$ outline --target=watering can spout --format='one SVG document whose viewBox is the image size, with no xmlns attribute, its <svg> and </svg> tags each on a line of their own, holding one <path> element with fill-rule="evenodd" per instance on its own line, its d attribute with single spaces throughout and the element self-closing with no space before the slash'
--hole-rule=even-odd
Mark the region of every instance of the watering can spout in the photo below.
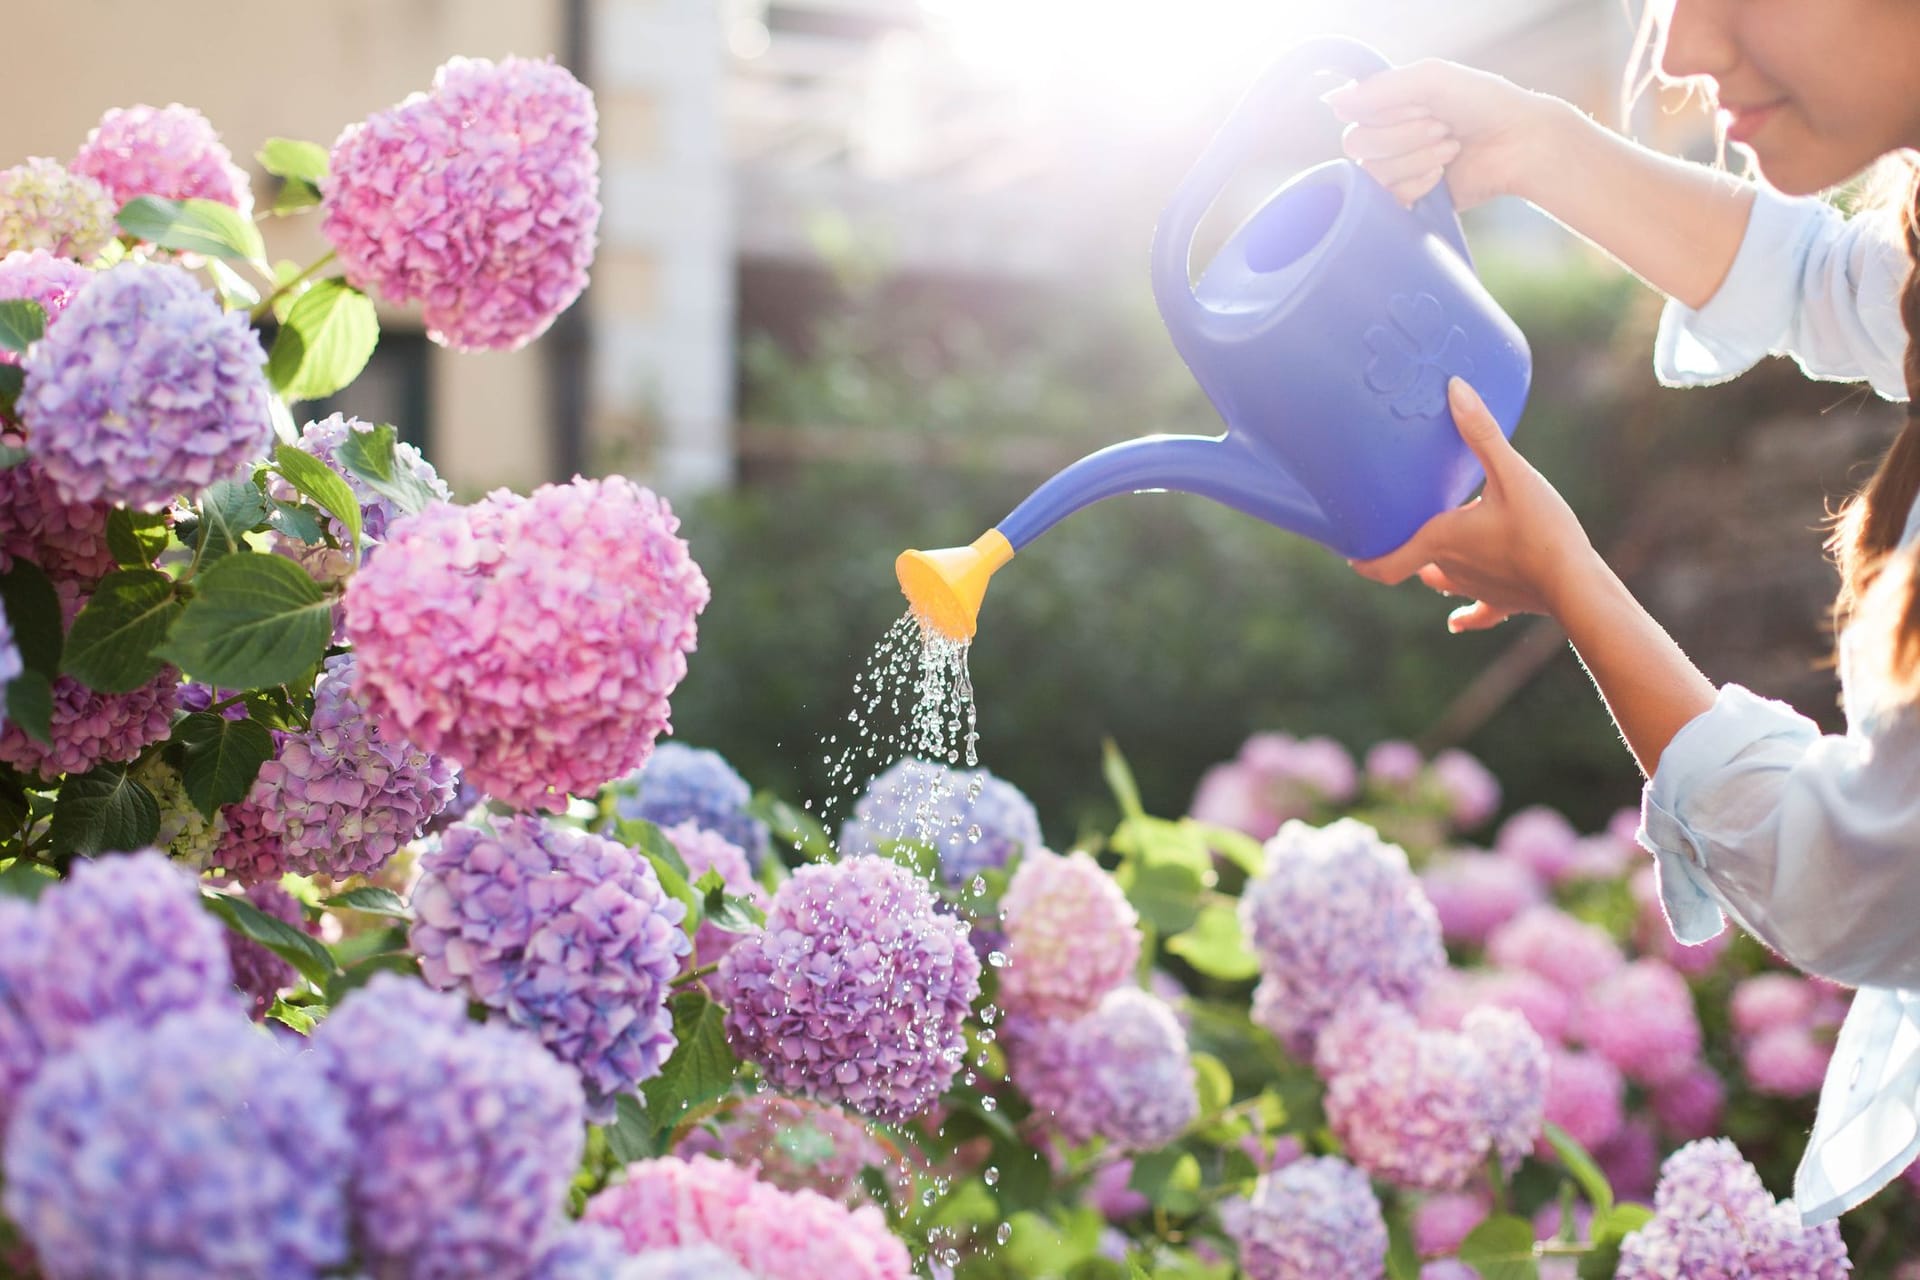
<svg viewBox="0 0 1920 1280">
<path fill-rule="evenodd" d="M 968 546 L 925 551 L 907 549 L 896 559 L 896 576 L 914 614 L 923 624 L 955 640 L 968 639 L 975 633 L 979 608 L 990 576 L 1015 554 L 1006 537 L 996 528 L 982 535 Z"/>
</svg>

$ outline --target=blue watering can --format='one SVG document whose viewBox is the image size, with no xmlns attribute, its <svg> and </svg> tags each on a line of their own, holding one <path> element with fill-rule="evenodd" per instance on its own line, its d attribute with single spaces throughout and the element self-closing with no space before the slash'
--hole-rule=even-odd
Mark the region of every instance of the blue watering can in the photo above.
<svg viewBox="0 0 1920 1280">
<path fill-rule="evenodd" d="M 1151 271 L 1156 302 L 1173 343 L 1227 426 L 1222 436 L 1150 435 L 1098 450 L 1043 483 L 996 527 L 967 547 L 901 553 L 895 571 L 916 614 L 955 639 L 973 636 L 987 579 L 1017 551 L 1064 517 L 1100 499 L 1128 492 L 1176 490 L 1208 497 L 1361 560 L 1401 546 L 1429 518 L 1466 500 L 1484 476 L 1451 420 L 1445 384 L 1455 374 L 1472 382 L 1509 437 L 1521 416 L 1530 382 L 1531 356 L 1524 336 L 1479 283 L 1445 183 L 1407 209 L 1369 175 L 1345 159 L 1319 164 L 1280 188 L 1235 232 L 1194 284 L 1189 277 L 1190 248 L 1200 221 L 1273 114 L 1302 102 L 1304 83 L 1325 70 L 1360 79 L 1391 66 L 1379 53 L 1351 38 L 1325 37 L 1295 47 L 1263 75 L 1205 149 L 1170 201 L 1155 231 Z"/>
</svg>

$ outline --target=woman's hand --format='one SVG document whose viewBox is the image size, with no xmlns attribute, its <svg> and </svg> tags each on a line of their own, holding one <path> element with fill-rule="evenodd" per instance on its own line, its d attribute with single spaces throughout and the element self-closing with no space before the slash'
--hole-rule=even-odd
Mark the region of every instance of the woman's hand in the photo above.
<svg viewBox="0 0 1920 1280">
<path fill-rule="evenodd" d="M 1408 205 L 1434 188 L 1445 177 L 1457 207 L 1467 208 L 1504 193 L 1527 197 L 1556 161 L 1555 131 L 1585 122 L 1585 117 L 1561 100 L 1524 89 L 1497 75 L 1447 61 L 1428 59 L 1384 71 L 1329 93 L 1324 100 L 1349 127 L 1344 138 L 1344 151 Z"/>
<path fill-rule="evenodd" d="M 1480 497 L 1430 519 L 1406 544 L 1382 557 L 1354 564 L 1356 571 L 1374 580 L 1393 585 L 1413 575 L 1441 594 L 1468 597 L 1474 602 L 1455 610 L 1447 619 L 1450 632 L 1488 629 L 1516 613 L 1560 614 L 1563 594 L 1592 579 L 1589 570 L 1605 570 L 1575 515 L 1553 486 L 1514 449 L 1473 388 L 1456 377 L 1449 382 L 1449 402 L 1457 428 L 1487 473 Z"/>
</svg>

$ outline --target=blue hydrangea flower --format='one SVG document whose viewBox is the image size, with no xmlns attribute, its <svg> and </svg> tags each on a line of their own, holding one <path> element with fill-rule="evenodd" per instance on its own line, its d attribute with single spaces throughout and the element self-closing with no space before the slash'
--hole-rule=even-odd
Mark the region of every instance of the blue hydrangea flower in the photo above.
<svg viewBox="0 0 1920 1280">
<path fill-rule="evenodd" d="M 349 1251 L 345 1181 L 351 1158 L 345 1108 L 312 1057 L 248 1023 L 236 1009 L 207 1006 L 163 1017 L 151 1026 L 123 1024 L 96 1028 L 26 1089 L 6 1137 L 4 1207 L 39 1255 L 50 1277 L 165 1276 L 245 1279 L 310 1277 L 346 1260 Z"/>
<path fill-rule="evenodd" d="M 1033 805 L 1018 789 L 984 769 L 961 770 L 937 763 L 907 757 L 873 778 L 842 829 L 838 846 L 844 857 L 878 852 L 885 841 L 916 840 L 935 847 L 944 879 L 951 885 L 966 884 L 982 871 L 1003 866 L 1017 854 L 1042 845 L 1039 821 Z"/>
<path fill-rule="evenodd" d="M 449 829 L 421 858 L 422 876 L 412 895 L 417 917 L 409 938 L 428 982 L 445 990 L 457 987 L 535 1033 L 560 1059 L 580 1071 L 592 1119 L 611 1120 L 615 1098 L 658 1073 L 676 1044 L 666 1000 L 691 944 L 681 926 L 686 907 L 665 894 L 649 861 L 612 840 L 518 815 L 490 826 L 461 824 Z"/>
<path fill-rule="evenodd" d="M 615 786 L 614 811 L 623 819 L 647 821 L 663 829 L 689 821 L 718 834 L 744 851 L 757 874 L 772 850 L 769 829 L 747 810 L 753 794 L 749 785 L 718 752 L 662 740 L 644 765 Z"/>
<path fill-rule="evenodd" d="M 381 974 L 335 1009 L 312 1037 L 328 1075 L 348 1103 L 351 1139 L 349 1198 L 361 1260 L 383 1280 L 526 1274 L 555 1226 L 584 1146 L 583 1102 L 577 1077 L 524 1031 L 502 1024 L 470 1022 L 463 1000 L 393 974 Z"/>
</svg>

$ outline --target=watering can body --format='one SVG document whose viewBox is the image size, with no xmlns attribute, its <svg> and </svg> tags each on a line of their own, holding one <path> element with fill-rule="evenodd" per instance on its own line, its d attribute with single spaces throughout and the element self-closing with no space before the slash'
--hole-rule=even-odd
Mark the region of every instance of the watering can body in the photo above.
<svg viewBox="0 0 1920 1280">
<path fill-rule="evenodd" d="M 996 527 L 1014 551 L 1074 510 L 1113 494 L 1166 489 L 1198 493 L 1325 544 L 1351 559 L 1378 556 L 1404 543 L 1428 518 L 1465 500 L 1483 476 L 1452 422 L 1445 389 L 1451 375 L 1469 380 L 1509 436 L 1523 412 L 1532 364 L 1525 338 L 1479 283 L 1444 184 L 1408 210 L 1359 167 L 1340 159 L 1311 168 L 1279 189 L 1231 236 L 1195 282 L 1190 278 L 1190 249 L 1198 223 L 1259 134 L 1260 116 L 1299 102 L 1305 82 L 1329 69 L 1358 79 L 1390 65 L 1364 44 L 1331 36 L 1299 46 L 1270 69 L 1218 133 L 1172 198 L 1156 230 L 1152 266 L 1156 300 L 1175 346 L 1227 427 L 1223 436 L 1147 436 L 1090 454 L 1041 486 Z"/>
</svg>

